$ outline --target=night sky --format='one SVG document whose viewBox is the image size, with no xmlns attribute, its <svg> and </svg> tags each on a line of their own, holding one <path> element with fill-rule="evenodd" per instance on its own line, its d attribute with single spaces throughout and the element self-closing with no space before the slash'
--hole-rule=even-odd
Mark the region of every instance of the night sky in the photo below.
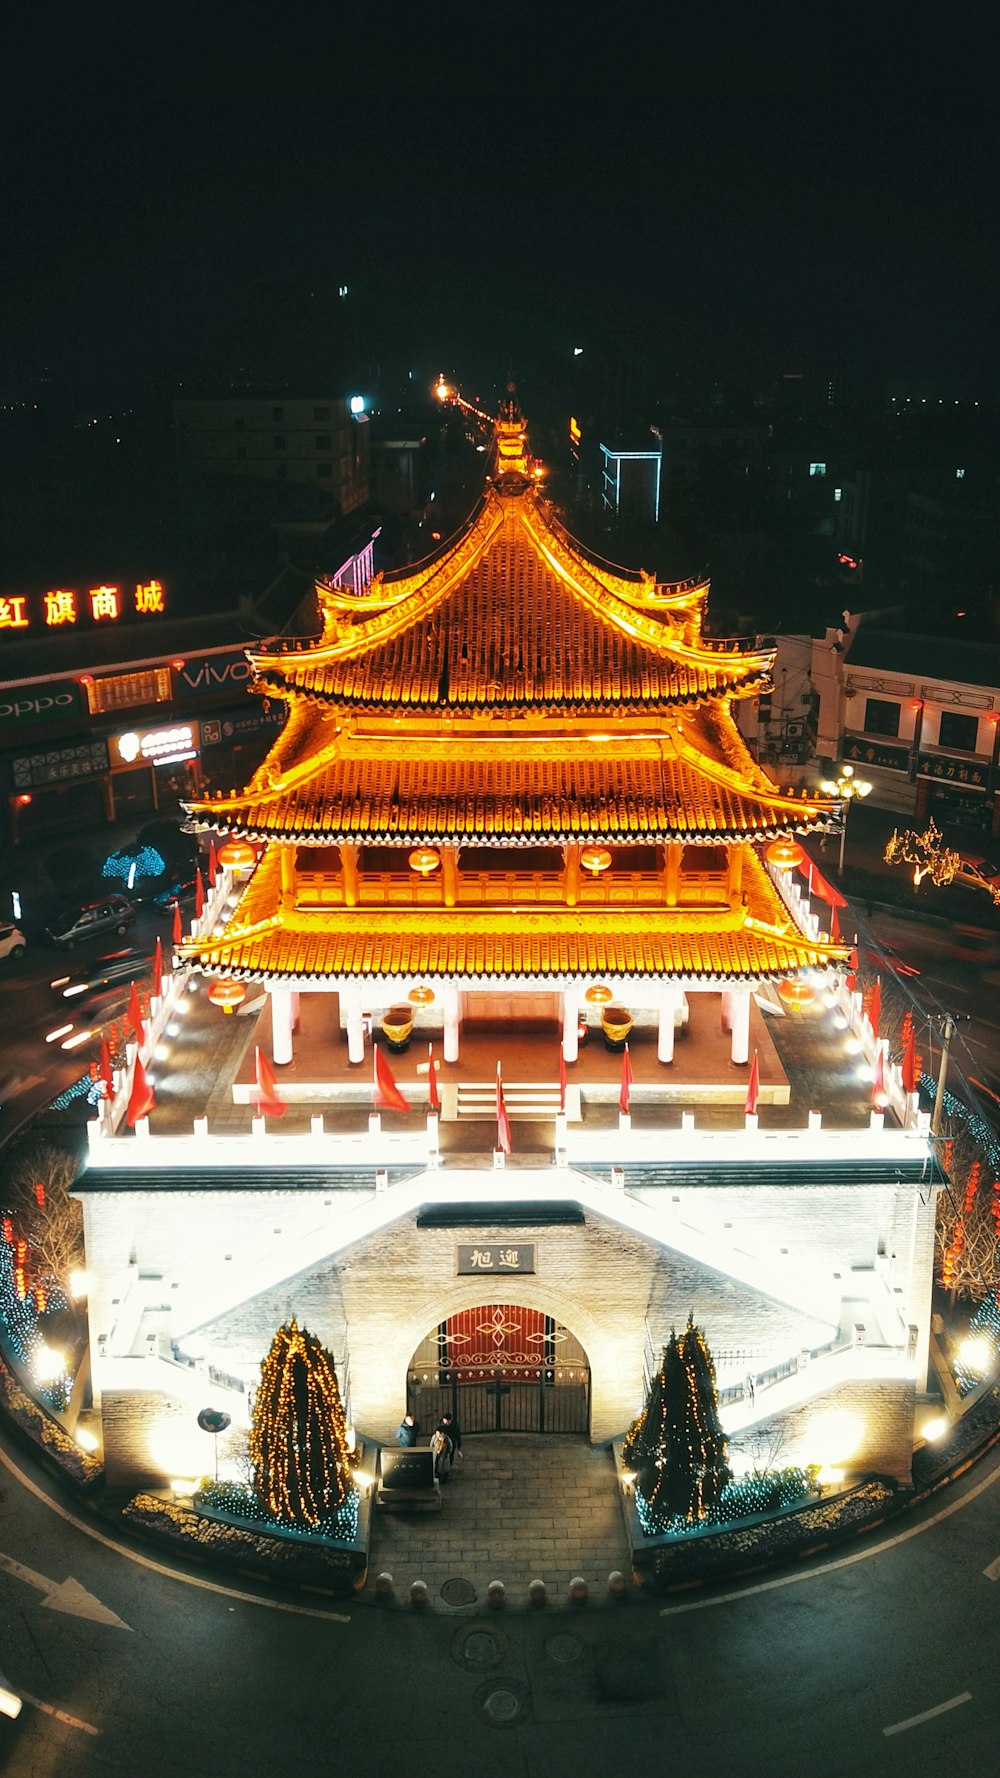
<svg viewBox="0 0 1000 1778">
<path fill-rule="evenodd" d="M 668 9 L 605 8 L 603 30 L 575 9 L 539 26 L 526 10 L 409 9 L 368 25 L 276 7 L 265 29 L 246 12 L 204 6 L 197 12 L 121 13 L 114 26 L 87 11 L 72 26 L 30 25 L 6 44 L 0 400 L 21 396 L 45 369 L 58 382 L 126 401 L 151 377 L 210 377 L 221 365 L 282 362 L 282 339 L 324 326 L 341 281 L 365 296 L 365 350 L 473 380 L 519 370 L 538 348 L 571 356 L 572 345 L 616 341 L 668 371 L 689 364 L 811 370 L 989 397 L 1000 387 L 994 311 L 998 279 L 993 108 L 967 81 L 977 45 L 919 38 L 915 18 L 879 32 L 864 14 L 793 18 L 779 31 L 773 9 L 679 24 Z"/>
</svg>

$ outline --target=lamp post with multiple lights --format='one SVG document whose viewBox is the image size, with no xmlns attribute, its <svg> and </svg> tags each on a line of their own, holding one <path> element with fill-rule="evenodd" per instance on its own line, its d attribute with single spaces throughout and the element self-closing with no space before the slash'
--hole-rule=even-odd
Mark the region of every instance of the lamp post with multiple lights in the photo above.
<svg viewBox="0 0 1000 1778">
<path fill-rule="evenodd" d="M 850 804 L 853 799 L 866 797 L 872 789 L 871 783 L 857 777 L 851 764 L 842 764 L 835 779 L 822 781 L 821 788 L 824 793 L 841 799 L 843 806 L 838 868 L 838 876 L 843 877 L 844 867 L 847 817 Z"/>
</svg>

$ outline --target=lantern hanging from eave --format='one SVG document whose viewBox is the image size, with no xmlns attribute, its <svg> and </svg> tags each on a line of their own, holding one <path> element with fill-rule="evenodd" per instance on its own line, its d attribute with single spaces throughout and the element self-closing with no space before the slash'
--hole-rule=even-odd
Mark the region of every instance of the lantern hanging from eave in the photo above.
<svg viewBox="0 0 1000 1778">
<path fill-rule="evenodd" d="M 218 863 L 224 867 L 233 870 L 242 870 L 251 868 L 256 862 L 256 850 L 250 842 L 240 839 L 230 839 L 222 846 L 218 853 Z"/>
<path fill-rule="evenodd" d="M 584 1000 L 592 1005 L 601 1006 L 609 1004 L 614 998 L 612 989 L 605 984 L 594 984 L 585 991 Z"/>
<path fill-rule="evenodd" d="M 607 848 L 592 846 L 586 846 L 580 854 L 580 862 L 583 868 L 591 873 L 596 877 L 609 869 L 612 863 L 612 854 Z"/>
<path fill-rule="evenodd" d="M 426 1006 L 432 1004 L 435 998 L 434 990 L 427 985 L 418 985 L 410 990 L 407 997 L 409 1002 L 415 1006 Z"/>
<path fill-rule="evenodd" d="M 440 865 L 440 857 L 438 852 L 430 847 L 419 847 L 409 854 L 408 864 L 411 869 L 418 874 L 424 877 L 430 876 Z"/>
<path fill-rule="evenodd" d="M 777 993 L 784 1006 L 794 1010 L 801 1010 L 812 1005 L 817 997 L 816 987 L 811 983 L 803 979 L 796 978 L 782 981 L 778 984 Z"/>
<path fill-rule="evenodd" d="M 226 1014 L 231 1014 L 246 998 L 247 989 L 242 982 L 229 979 L 220 979 L 212 982 L 208 992 L 208 998 L 215 1005 L 221 1007 Z"/>
<path fill-rule="evenodd" d="M 804 849 L 795 841 L 785 837 L 774 841 L 766 848 L 765 857 L 768 863 L 774 868 L 781 871 L 789 871 L 797 868 L 804 862 L 805 856 Z"/>
</svg>

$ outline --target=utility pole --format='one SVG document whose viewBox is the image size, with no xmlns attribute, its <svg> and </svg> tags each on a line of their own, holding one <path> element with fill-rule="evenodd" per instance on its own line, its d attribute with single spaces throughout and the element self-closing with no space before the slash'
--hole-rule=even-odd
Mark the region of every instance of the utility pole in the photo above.
<svg viewBox="0 0 1000 1778">
<path fill-rule="evenodd" d="M 942 1046 L 933 1111 L 930 1126 L 930 1134 L 934 1137 L 939 1136 L 944 1108 L 944 1098 L 950 1051 L 950 1045 L 956 1030 L 956 1021 L 950 1013 L 946 1013 L 941 1017 L 940 1026 Z"/>
</svg>

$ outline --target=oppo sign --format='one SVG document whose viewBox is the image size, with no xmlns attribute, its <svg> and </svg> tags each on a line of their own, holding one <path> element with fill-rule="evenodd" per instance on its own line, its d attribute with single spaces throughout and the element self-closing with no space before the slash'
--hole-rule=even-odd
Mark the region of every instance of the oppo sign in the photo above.
<svg viewBox="0 0 1000 1778">
<path fill-rule="evenodd" d="M 20 730 L 77 716 L 80 709 L 78 687 L 74 681 L 58 681 L 44 684 L 3 687 L 0 691 L 0 728 Z"/>
</svg>

